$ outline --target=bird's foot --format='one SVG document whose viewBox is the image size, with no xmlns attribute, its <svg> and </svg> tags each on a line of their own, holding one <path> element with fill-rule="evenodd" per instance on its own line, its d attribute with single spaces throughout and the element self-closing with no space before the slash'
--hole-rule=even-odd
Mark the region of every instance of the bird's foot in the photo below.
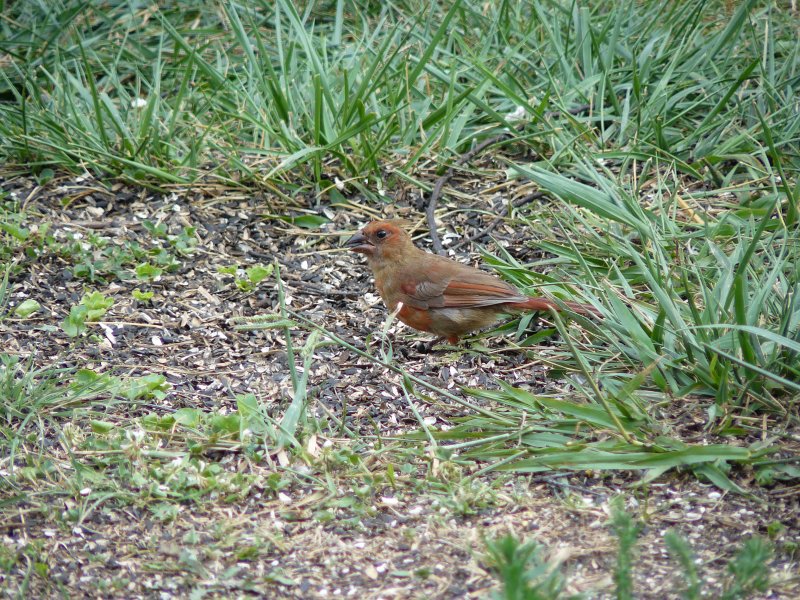
<svg viewBox="0 0 800 600">
<path fill-rule="evenodd" d="M 441 337 L 426 342 L 422 341 L 415 343 L 414 347 L 416 351 L 422 354 L 428 354 L 432 352 L 435 345 L 446 340 L 445 338 Z"/>
</svg>

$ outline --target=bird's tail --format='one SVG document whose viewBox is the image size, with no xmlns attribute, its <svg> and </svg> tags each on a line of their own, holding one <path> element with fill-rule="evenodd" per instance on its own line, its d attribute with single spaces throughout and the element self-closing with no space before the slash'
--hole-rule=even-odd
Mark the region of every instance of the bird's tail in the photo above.
<svg viewBox="0 0 800 600">
<path fill-rule="evenodd" d="M 552 307 L 557 310 L 561 310 L 561 305 L 565 306 L 570 310 L 581 315 L 598 317 L 602 315 L 597 309 L 590 305 L 581 303 L 566 301 L 559 303 L 549 299 L 540 297 L 529 297 L 526 301 L 509 304 L 510 307 L 516 310 L 547 311 Z"/>
</svg>

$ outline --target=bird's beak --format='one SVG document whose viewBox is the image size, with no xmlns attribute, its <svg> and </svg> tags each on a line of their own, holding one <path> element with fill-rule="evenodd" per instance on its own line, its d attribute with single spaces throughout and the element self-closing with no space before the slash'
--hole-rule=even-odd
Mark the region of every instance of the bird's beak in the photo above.
<svg viewBox="0 0 800 600">
<path fill-rule="evenodd" d="M 350 250 L 359 253 L 370 254 L 374 251 L 375 247 L 360 231 L 346 241 L 344 245 L 346 247 Z"/>
</svg>

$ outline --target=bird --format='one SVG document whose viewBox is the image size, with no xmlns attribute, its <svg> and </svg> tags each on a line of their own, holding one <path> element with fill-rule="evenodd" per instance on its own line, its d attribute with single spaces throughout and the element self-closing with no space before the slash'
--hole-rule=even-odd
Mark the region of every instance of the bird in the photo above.
<svg viewBox="0 0 800 600">
<path fill-rule="evenodd" d="M 442 256 L 427 252 L 415 246 L 410 236 L 397 220 L 376 220 L 370 222 L 345 242 L 345 247 L 351 251 L 365 255 L 379 293 L 389 311 L 396 314 L 400 321 L 414 329 L 438 336 L 428 348 L 443 340 L 455 345 L 465 335 L 493 324 L 501 315 L 524 311 L 543 311 L 552 308 L 560 310 L 562 305 L 579 314 L 599 316 L 599 311 L 592 306 L 575 302 L 558 303 L 548 298 L 528 296 L 512 285 L 489 273 Z"/>
</svg>

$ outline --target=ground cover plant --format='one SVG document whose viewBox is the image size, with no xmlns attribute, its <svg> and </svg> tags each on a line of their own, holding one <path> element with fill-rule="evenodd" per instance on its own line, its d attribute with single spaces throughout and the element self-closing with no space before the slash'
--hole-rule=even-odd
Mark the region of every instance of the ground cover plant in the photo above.
<svg viewBox="0 0 800 600">
<path fill-rule="evenodd" d="M 798 593 L 798 420 L 800 333 L 798 218 L 800 155 L 800 48 L 793 2 L 388 2 L 175 2 L 162 5 L 12 2 L 0 21 L 0 403 L 0 500 L 2 585 L 8 596 L 155 596 L 617 598 L 796 597 Z M 339 247 L 363 223 L 378 216 L 404 218 L 421 246 L 488 267 L 529 294 L 591 304 L 603 318 L 564 314 L 523 315 L 465 341 L 424 355 L 414 345 L 423 337 L 388 317 L 360 260 Z"/>
</svg>

